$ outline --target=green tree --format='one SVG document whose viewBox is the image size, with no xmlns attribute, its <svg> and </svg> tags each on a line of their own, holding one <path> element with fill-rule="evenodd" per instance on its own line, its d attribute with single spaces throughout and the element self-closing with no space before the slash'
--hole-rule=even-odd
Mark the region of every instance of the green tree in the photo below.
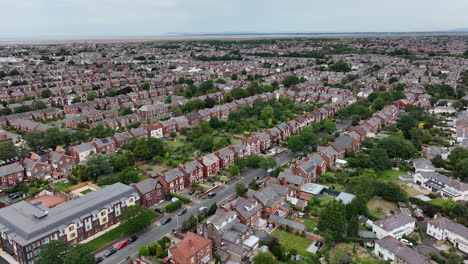
<svg viewBox="0 0 468 264">
<path fill-rule="evenodd" d="M 330 70 L 337 72 L 347 72 L 351 71 L 351 68 L 345 61 L 341 60 L 335 63 L 330 66 Z"/>
<path fill-rule="evenodd" d="M 128 167 L 133 166 L 135 162 L 135 158 L 133 152 L 127 150 L 120 154 L 115 154 L 112 158 L 112 162 L 113 166 L 116 171 L 120 171 Z"/>
<path fill-rule="evenodd" d="M 16 148 L 11 140 L 7 140 L 7 141 L 0 142 L 0 160 L 4 160 L 12 158 L 18 155 L 17 150 L 17 148 Z"/>
<path fill-rule="evenodd" d="M 274 109 L 270 106 L 266 106 L 268 107 L 263 108 L 260 113 L 260 118 L 266 122 L 267 122 L 268 125 L 271 125 L 271 123 L 274 117 Z"/>
<path fill-rule="evenodd" d="M 62 257 L 68 249 L 68 245 L 64 242 L 59 240 L 54 240 L 52 241 L 51 241 L 47 244 L 42 245 L 41 248 L 40 253 L 38 257 L 35 261 L 36 264 L 63 264 L 64 262 L 62 258 Z"/>
<path fill-rule="evenodd" d="M 70 247 L 63 256 L 63 263 L 66 264 L 94 264 L 95 262 L 95 258 L 93 254 L 92 254 L 87 246 L 82 244 L 78 244 L 78 245 Z"/>
<path fill-rule="evenodd" d="M 88 173 L 87 166 L 83 164 L 77 164 L 72 170 L 72 174 L 74 177 L 75 178 L 83 182 L 86 181 L 87 181 L 91 178 L 88 175 Z"/>
<path fill-rule="evenodd" d="M 246 186 L 244 184 L 239 182 L 240 183 L 236 183 L 235 188 L 236 194 L 239 196 L 244 196 L 246 194 L 247 190 Z"/>
<path fill-rule="evenodd" d="M 385 101 L 381 98 L 379 97 L 373 101 L 372 105 L 375 110 L 379 111 L 383 109 L 385 105 Z"/>
<path fill-rule="evenodd" d="M 455 166 L 454 167 L 454 176 L 461 179 L 461 180 L 466 182 L 468 178 L 468 158 L 463 158 L 465 159 L 458 160 Z"/>
<path fill-rule="evenodd" d="M 46 89 L 41 92 L 41 97 L 44 98 L 50 98 L 52 95 L 51 91 L 49 90 L 51 89 Z"/>
<path fill-rule="evenodd" d="M 448 156 L 448 159 L 452 166 L 456 166 L 456 165 L 460 160 L 468 158 L 468 149 L 466 148 L 461 147 L 457 147 L 453 149 Z"/>
<path fill-rule="evenodd" d="M 346 213 L 345 206 L 343 203 L 336 201 L 332 201 L 324 208 L 320 215 L 320 218 L 317 226 L 318 230 L 322 233 L 326 233 L 330 235 L 333 241 L 341 241 L 345 232 L 346 228 Z"/>
<path fill-rule="evenodd" d="M 326 132 L 327 131 L 330 134 L 336 132 L 337 130 L 335 122 L 329 119 L 327 119 L 323 121 L 322 124 L 323 130 L 324 128 Z"/>
<path fill-rule="evenodd" d="M 277 166 L 277 162 L 275 158 L 270 156 L 266 157 L 264 157 L 260 163 L 260 167 L 266 170 L 275 168 Z"/>
<path fill-rule="evenodd" d="M 389 157 L 394 158 L 399 158 L 408 159 L 413 157 L 417 154 L 417 150 L 411 142 L 400 137 L 395 136 L 391 136 L 386 138 L 385 138 L 378 141 L 377 147 L 380 148 L 385 149 L 387 152 Z"/>
<path fill-rule="evenodd" d="M 39 110 L 46 109 L 47 107 L 45 103 L 41 101 L 37 101 L 36 103 L 35 101 L 34 108 L 35 110 Z"/>
<path fill-rule="evenodd" d="M 395 202 L 403 201 L 407 200 L 407 195 L 405 190 L 398 184 L 394 182 L 382 181 L 378 181 L 378 183 L 376 189 L 376 195 L 380 196 L 384 199 L 388 201 Z"/>
<path fill-rule="evenodd" d="M 300 83 L 300 79 L 295 75 L 291 75 L 287 76 L 283 79 L 282 84 L 287 87 L 291 87 L 292 86 Z"/>
<path fill-rule="evenodd" d="M 288 138 L 287 144 L 289 149 L 294 152 L 299 152 L 304 150 L 304 143 L 301 136 L 299 135 L 295 135 Z"/>
<path fill-rule="evenodd" d="M 151 158 L 151 154 L 149 148 L 148 149 L 147 139 L 143 137 L 138 139 L 135 146 L 133 150 L 136 160 L 144 160 L 149 159 Z"/>
<path fill-rule="evenodd" d="M 109 156 L 99 153 L 95 154 L 93 154 L 89 156 L 86 162 L 87 169 L 87 173 L 90 179 L 95 180 L 101 175 L 111 173 L 113 169 Z"/>
<path fill-rule="evenodd" d="M 144 229 L 150 225 L 152 220 L 150 213 L 145 210 L 144 208 L 139 205 L 132 205 L 126 207 L 123 212 L 121 218 L 121 224 L 124 228 L 126 233 L 135 233 L 140 231 Z"/>
<path fill-rule="evenodd" d="M 381 148 L 378 148 L 371 150 L 369 154 L 369 166 L 373 169 L 377 171 L 381 171 L 389 169 L 391 169 L 392 165 L 392 163 L 390 160 L 386 150 Z"/>
<path fill-rule="evenodd" d="M 95 92 L 91 92 L 87 94 L 87 99 L 88 101 L 92 101 L 98 97 L 96 93 Z"/>
<path fill-rule="evenodd" d="M 236 165 L 234 164 L 229 167 L 229 172 L 232 178 L 233 177 L 239 175 L 240 171 L 239 167 Z"/>
</svg>

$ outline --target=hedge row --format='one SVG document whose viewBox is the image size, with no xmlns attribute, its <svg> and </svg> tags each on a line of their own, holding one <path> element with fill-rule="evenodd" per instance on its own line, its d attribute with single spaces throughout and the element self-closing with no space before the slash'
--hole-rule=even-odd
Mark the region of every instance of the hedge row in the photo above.
<svg viewBox="0 0 468 264">
<path fill-rule="evenodd" d="M 178 198 L 180 201 L 185 202 L 190 202 L 191 200 L 191 199 L 182 195 L 175 193 L 173 193 L 169 194 L 173 197 Z"/>
<path fill-rule="evenodd" d="M 173 212 L 182 207 L 182 203 L 181 201 L 177 201 L 172 203 L 164 207 L 164 211 L 167 212 Z"/>
</svg>

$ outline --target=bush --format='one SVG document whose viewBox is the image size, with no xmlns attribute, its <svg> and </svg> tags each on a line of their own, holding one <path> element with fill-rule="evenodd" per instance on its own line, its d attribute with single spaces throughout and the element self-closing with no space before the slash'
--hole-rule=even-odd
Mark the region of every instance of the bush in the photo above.
<svg viewBox="0 0 468 264">
<path fill-rule="evenodd" d="M 149 256 L 150 252 L 149 248 L 147 247 L 149 246 L 142 246 L 144 247 L 140 247 L 139 250 L 139 255 L 142 256 Z"/>
<path fill-rule="evenodd" d="M 191 202 L 191 199 L 182 195 L 174 193 L 169 194 L 173 197 L 175 197 L 179 199 L 180 201 L 185 202 Z"/>
<path fill-rule="evenodd" d="M 166 206 L 164 209 L 165 212 L 173 212 L 180 208 L 181 208 L 182 204 L 182 202 L 181 201 L 177 201 L 175 202 L 174 202 Z"/>
</svg>

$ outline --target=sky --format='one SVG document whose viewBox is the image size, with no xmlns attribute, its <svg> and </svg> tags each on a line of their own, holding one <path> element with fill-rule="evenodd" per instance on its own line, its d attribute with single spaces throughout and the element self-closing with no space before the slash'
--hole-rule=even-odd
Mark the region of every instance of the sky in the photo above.
<svg viewBox="0 0 468 264">
<path fill-rule="evenodd" d="M 309 33 L 352 32 L 405 32 L 468 29 L 468 0 L 288 0 L 0 0 L 0 38 L 33 38 L 41 36 L 77 37 L 82 36 L 104 37 L 109 36 L 145 36 L 166 35 L 170 33 L 231 33 L 235 32 L 260 33 L 286 33 L 305 32 Z"/>
</svg>

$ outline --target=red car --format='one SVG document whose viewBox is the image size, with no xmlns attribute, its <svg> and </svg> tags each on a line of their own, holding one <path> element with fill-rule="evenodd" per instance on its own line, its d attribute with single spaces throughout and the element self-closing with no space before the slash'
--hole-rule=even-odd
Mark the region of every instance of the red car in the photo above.
<svg viewBox="0 0 468 264">
<path fill-rule="evenodd" d="M 115 247 L 120 250 L 121 249 L 127 246 L 128 244 L 128 242 L 126 241 L 122 241 Z"/>
</svg>

